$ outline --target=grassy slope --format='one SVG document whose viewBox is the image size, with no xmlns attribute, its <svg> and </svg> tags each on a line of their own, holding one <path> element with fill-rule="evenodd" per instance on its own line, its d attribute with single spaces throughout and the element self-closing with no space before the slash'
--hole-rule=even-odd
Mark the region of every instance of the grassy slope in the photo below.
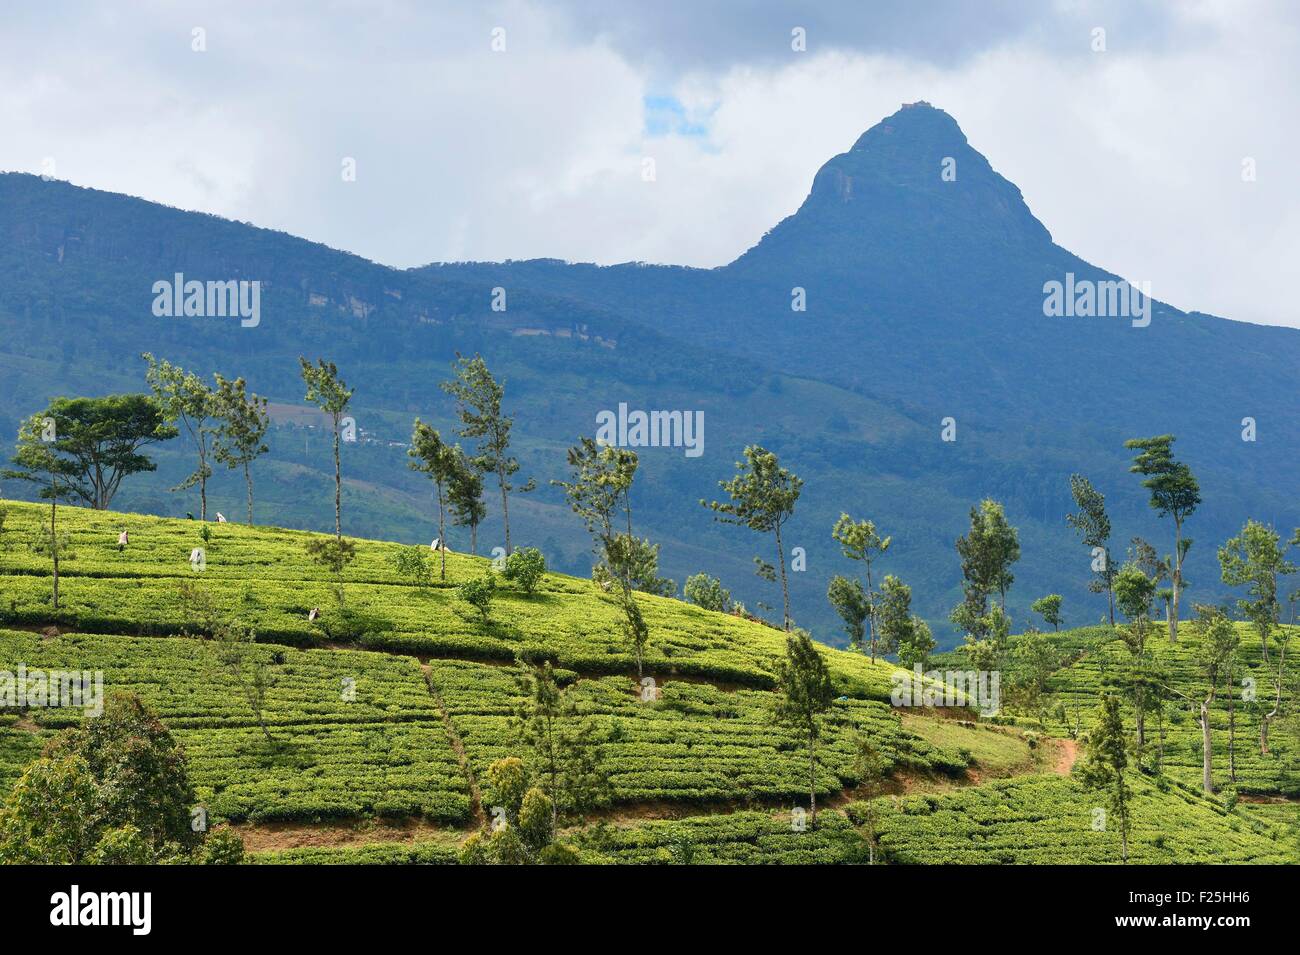
<svg viewBox="0 0 1300 955">
<path fill-rule="evenodd" d="M 198 523 L 61 508 L 74 556 L 64 563 L 63 608 L 53 613 L 45 564 L 26 547 L 46 510 L 10 502 L 0 543 L 0 626 L 83 630 L 50 637 L 18 629 L 0 630 L 0 667 L 103 669 L 106 688 L 131 688 L 154 706 L 186 746 L 199 795 L 215 818 L 310 825 L 319 820 L 417 816 L 448 827 L 448 838 L 411 844 L 320 846 L 266 854 L 266 862 L 447 862 L 456 835 L 473 821 L 472 777 L 501 755 L 517 751 L 508 722 L 516 697 L 511 661 L 546 656 L 570 672 L 580 712 L 601 729 L 612 790 L 614 824 L 580 836 L 591 861 L 664 861 L 698 848 L 696 859 L 714 861 L 852 861 L 862 849 L 851 822 L 860 807 L 827 810 L 817 832 L 793 833 L 787 809 L 805 791 L 804 758 L 796 739 L 775 721 L 773 684 L 784 635 L 765 626 L 657 598 L 641 597 L 652 635 L 648 669 L 659 680 L 660 699 L 641 703 L 631 658 L 617 636 L 616 611 L 591 582 L 550 574 L 535 598 L 503 591 L 486 626 L 453 594 L 452 585 L 483 573 L 486 560 L 449 554 L 447 585 L 418 586 L 395 575 L 395 545 L 358 540 L 358 561 L 347 571 L 347 605 L 360 611 L 361 649 L 339 647 L 331 580 L 304 557 L 302 533 L 213 523 L 205 543 Z M 885 799 L 885 849 L 898 861 L 944 861 L 934 854 L 952 851 L 966 861 L 1107 861 L 1106 848 L 1080 849 L 1095 798 L 1060 776 L 1031 776 L 945 792 Z M 833 803 L 853 786 L 851 734 L 871 735 L 899 778 L 933 775 L 960 781 L 971 763 L 983 779 L 1030 770 L 1038 766 L 1022 734 L 896 710 L 887 704 L 891 666 L 827 648 L 827 660 L 843 698 L 833 706 L 818 763 L 818 789 Z M 1218 804 L 1146 786 L 1142 818 L 1174 818 L 1196 840 L 1139 838 L 1141 861 L 1264 861 L 1283 852 L 1242 818 L 1224 816 Z M 209 593 L 225 612 L 256 624 L 273 677 L 265 710 L 276 744 L 267 745 L 232 676 L 219 665 L 208 643 L 179 634 L 196 627 L 182 587 L 186 582 Z M 36 752 L 40 738 L 79 715 L 47 708 L 0 718 L 0 783 L 9 781 Z M 696 818 L 627 824 L 649 805 Z M 207 570 L 194 572 L 186 559 L 196 545 L 207 548 Z M 132 537 L 123 554 L 115 545 L 121 528 Z M 315 624 L 305 618 L 314 605 L 326 611 Z M 354 701 L 341 692 L 346 680 L 357 688 Z"/>
</svg>

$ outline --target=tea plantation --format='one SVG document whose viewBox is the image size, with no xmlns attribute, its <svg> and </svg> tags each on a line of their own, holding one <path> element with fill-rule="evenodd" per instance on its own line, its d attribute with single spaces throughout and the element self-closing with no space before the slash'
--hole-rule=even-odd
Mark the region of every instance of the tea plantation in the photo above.
<svg viewBox="0 0 1300 955">
<path fill-rule="evenodd" d="M 191 780 L 210 819 L 245 834 L 258 864 L 455 864 L 464 844 L 493 814 L 484 791 L 495 761 L 523 754 L 528 664 L 551 663 L 565 702 L 562 724 L 585 729 L 596 743 L 604 796 L 588 813 L 563 820 L 560 836 L 577 861 L 597 863 L 853 863 L 867 860 L 866 822 L 874 824 L 881 862 L 922 864 L 1119 862 L 1118 836 L 1095 822 L 1104 798 L 1070 775 L 1074 736 L 1091 725 L 1098 690 L 1124 650 L 1108 629 L 1060 634 L 1063 666 L 1050 677 L 1044 723 L 1022 714 L 983 720 L 969 710 L 909 710 L 889 704 L 893 664 L 826 647 L 821 650 L 834 687 L 811 769 L 820 811 L 815 827 L 806 819 L 810 769 L 805 737 L 780 718 L 778 680 L 786 634 L 760 623 L 649 595 L 636 598 L 649 630 L 642 684 L 613 600 L 593 582 L 547 573 L 533 595 L 502 582 L 485 620 L 455 589 L 489 571 L 488 559 L 448 553 L 445 582 L 428 550 L 432 575 L 416 580 L 398 571 L 398 545 L 356 539 L 356 558 L 339 579 L 307 556 L 305 532 L 59 508 L 64 543 L 57 610 L 53 605 L 49 560 L 33 547 L 49 508 L 5 501 L 0 543 L 0 672 L 102 671 L 104 689 L 134 692 L 158 714 L 186 750 Z M 1277 729 L 1267 758 L 1252 743 L 1257 712 L 1238 710 L 1234 767 L 1216 750 L 1216 777 L 1260 798 L 1236 804 L 1199 793 L 1199 728 L 1190 714 L 1171 705 L 1164 726 L 1164 778 L 1134 774 L 1130 862 L 1295 862 L 1295 804 L 1283 798 L 1300 790 L 1291 733 Z M 7 790 L 53 734 L 85 717 L 76 708 L 0 706 L 0 789 Z M 256 634 L 243 659 L 265 676 L 257 701 L 209 629 L 211 618 L 238 621 Z M 1191 627 L 1182 645 L 1157 649 L 1178 682 L 1193 685 L 1196 636 Z M 869 742 L 883 778 L 867 804 L 858 749 Z M 1272 699 L 1267 669 L 1257 665 L 1258 644 L 1243 636 L 1260 701 Z M 381 820 L 419 822 L 409 839 L 366 837 Z M 1222 700 L 1213 711 L 1216 738 L 1224 733 L 1228 714 Z"/>
</svg>

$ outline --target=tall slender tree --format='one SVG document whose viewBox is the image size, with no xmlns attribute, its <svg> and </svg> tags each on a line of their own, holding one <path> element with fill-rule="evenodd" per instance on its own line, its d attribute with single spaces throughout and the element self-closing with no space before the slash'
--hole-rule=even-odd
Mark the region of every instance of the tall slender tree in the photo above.
<svg viewBox="0 0 1300 955">
<path fill-rule="evenodd" d="M 1116 601 L 1121 612 L 1130 622 L 1129 628 L 1120 632 L 1132 658 L 1129 678 L 1136 717 L 1137 760 L 1140 766 L 1145 745 L 1145 715 L 1148 708 L 1146 694 L 1146 637 L 1152 602 L 1156 589 L 1156 583 L 1133 562 L 1125 564 L 1116 575 L 1113 583 Z"/>
<path fill-rule="evenodd" d="M 806 739 L 809 763 L 810 807 L 813 827 L 817 820 L 816 791 L 816 742 L 820 738 L 822 716 L 830 707 L 834 698 L 833 686 L 825 662 L 806 632 L 800 630 L 786 636 L 787 654 L 779 669 L 779 682 L 782 694 L 777 705 L 777 717 L 791 726 Z"/>
<path fill-rule="evenodd" d="M 828 586 L 827 595 L 829 601 L 844 622 L 846 634 L 849 638 L 849 648 L 856 651 L 862 649 L 862 644 L 867 632 L 866 622 L 872 614 L 864 587 L 859 580 L 837 575 L 833 576 Z M 873 663 L 875 654 L 874 632 L 870 647 Z"/>
<path fill-rule="evenodd" d="M 1101 697 L 1096 725 L 1086 736 L 1084 758 L 1080 763 L 1079 776 L 1086 788 L 1106 793 L 1109 816 L 1118 822 L 1121 840 L 1121 861 L 1127 863 L 1131 811 L 1130 807 L 1131 791 L 1125 777 L 1128 764 L 1127 741 L 1122 720 L 1119 696 L 1108 693 Z"/>
<path fill-rule="evenodd" d="M 1112 564 L 1109 549 L 1109 539 L 1111 535 L 1111 523 L 1106 510 L 1104 496 L 1082 475 L 1072 474 L 1070 478 L 1071 494 L 1078 511 L 1066 516 L 1067 523 L 1075 529 L 1092 554 L 1092 563 L 1094 578 L 1090 583 L 1090 589 L 1094 592 L 1106 591 L 1108 599 L 1110 625 L 1115 625 L 1115 602 L 1113 590 L 1113 582 L 1116 571 Z"/>
<path fill-rule="evenodd" d="M 35 414 L 20 427 L 18 449 L 13 461 L 20 468 L 1 472 L 0 476 L 31 481 L 40 485 L 39 496 L 50 502 L 50 516 L 47 534 L 48 550 L 52 563 L 52 608 L 57 611 L 60 605 L 60 573 L 61 541 L 57 521 L 57 506 L 59 499 L 71 497 L 71 489 L 59 480 L 65 464 L 56 453 L 54 445 L 56 437 L 51 425 L 52 419 Z"/>
<path fill-rule="evenodd" d="M 1196 657 L 1201 676 L 1204 681 L 1204 695 L 1197 700 L 1202 736 L 1203 791 L 1208 794 L 1213 794 L 1212 761 L 1211 708 L 1216 698 L 1220 682 L 1234 667 L 1233 661 L 1239 648 L 1240 638 L 1232 622 L 1220 608 L 1197 606 L 1200 637 Z"/>
<path fill-rule="evenodd" d="M 1177 642 L 1180 601 L 1183 587 L 1182 565 L 1193 541 L 1182 537 L 1183 524 L 1201 502 L 1199 485 L 1188 465 L 1175 459 L 1172 453 L 1173 435 L 1167 434 L 1149 438 L 1131 439 L 1125 442 L 1125 447 L 1138 452 L 1135 456 L 1129 472 L 1144 475 L 1143 486 L 1150 491 L 1150 506 L 1162 517 L 1169 516 L 1173 518 L 1175 530 L 1175 541 L 1171 579 L 1172 595 L 1168 624 L 1170 641 Z"/>
<path fill-rule="evenodd" d="M 206 520 L 206 483 L 213 473 L 209 460 L 210 440 L 214 432 L 217 410 L 215 393 L 200 376 L 164 360 L 158 360 L 150 353 L 143 353 L 141 357 L 147 362 L 146 380 L 152 389 L 166 421 L 173 424 L 179 422 L 193 441 L 197 454 L 198 467 L 172 490 L 185 490 L 197 485 L 200 492 L 200 520 Z"/>
<path fill-rule="evenodd" d="M 1279 596 L 1279 579 L 1296 572 L 1296 566 L 1287 560 L 1280 534 L 1270 527 L 1249 519 L 1240 534 L 1228 540 L 1217 552 L 1223 582 L 1231 586 L 1248 586 L 1248 598 L 1237 599 L 1238 607 L 1260 635 L 1263 663 L 1270 663 L 1269 638 L 1280 632 L 1277 670 L 1274 679 L 1275 701 L 1271 712 L 1261 715 L 1260 732 L 1260 754 L 1267 754 L 1269 724 L 1280 712 L 1283 685 L 1285 681 L 1285 663 L 1289 637 L 1280 627 L 1281 603 Z"/>
<path fill-rule="evenodd" d="M 300 357 L 301 376 L 306 386 L 305 400 L 314 403 L 331 417 L 333 436 L 333 453 L 335 468 L 335 496 L 336 542 L 341 542 L 341 462 L 340 457 L 341 421 L 349 406 L 355 389 L 348 389 L 339 375 L 336 365 L 319 358 L 314 366 L 304 357 Z"/>
<path fill-rule="evenodd" d="M 248 524 L 254 525 L 253 498 L 253 484 L 251 476 L 251 464 L 259 456 L 269 451 L 264 439 L 270 423 L 267 398 L 247 393 L 245 381 L 242 377 L 232 381 L 214 373 L 216 382 L 215 397 L 215 416 L 219 422 L 214 438 L 213 451 L 216 459 L 231 468 L 241 468 L 246 486 Z"/>
<path fill-rule="evenodd" d="M 414 424 L 411 445 L 408 451 L 410 468 L 428 475 L 435 485 L 438 510 L 438 524 L 440 567 L 440 579 L 446 581 L 446 534 L 445 519 L 447 507 L 447 489 L 456 478 L 458 469 L 461 465 L 460 449 L 443 441 L 439 432 L 417 418 Z"/>
<path fill-rule="evenodd" d="M 509 479 L 520 469 L 519 461 L 509 454 L 510 434 L 514 419 L 503 412 L 504 384 L 495 379 L 480 355 L 469 359 L 459 356 L 454 368 L 454 378 L 441 384 L 441 388 L 457 400 L 458 412 L 462 425 L 458 433 L 463 437 L 477 441 L 478 454 L 473 461 L 482 471 L 496 474 L 501 495 L 506 555 L 512 553 L 508 504 L 509 493 L 516 490 L 522 493 L 533 490 L 534 482 L 530 479 L 525 485 L 515 488 Z"/>
<path fill-rule="evenodd" d="M 731 499 L 725 502 L 701 500 L 701 504 L 715 512 L 715 520 L 747 527 L 759 533 L 774 533 L 779 562 L 784 608 L 784 627 L 788 632 L 792 629 L 787 572 L 781 529 L 792 515 L 803 485 L 802 479 L 780 466 L 777 456 L 757 444 L 744 448 L 745 462 L 736 462 L 737 474 L 729 480 L 718 483 Z"/>
<path fill-rule="evenodd" d="M 448 488 L 448 502 L 454 525 L 468 527 L 471 535 L 471 554 L 477 554 L 477 529 L 486 516 L 487 510 L 483 498 L 483 483 L 482 474 L 462 452 L 457 455 L 456 467 Z"/>
<path fill-rule="evenodd" d="M 841 546 L 843 555 L 850 559 L 860 561 L 865 569 L 866 581 L 865 593 L 867 612 L 866 617 L 871 656 L 874 663 L 876 648 L 875 606 L 877 594 L 874 589 L 873 563 L 889 549 L 892 539 L 887 536 L 882 538 L 871 520 L 854 521 L 847 513 L 842 513 L 832 530 L 832 536 Z"/>
</svg>

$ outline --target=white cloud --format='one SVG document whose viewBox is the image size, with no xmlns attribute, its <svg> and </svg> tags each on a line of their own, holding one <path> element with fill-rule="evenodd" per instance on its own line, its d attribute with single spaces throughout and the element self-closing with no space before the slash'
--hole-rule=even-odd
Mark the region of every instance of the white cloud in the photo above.
<svg viewBox="0 0 1300 955">
<path fill-rule="evenodd" d="M 54 156 L 62 179 L 275 227 L 400 267 L 442 260 L 547 256 L 604 262 L 636 259 L 708 266 L 732 260 L 803 200 L 817 167 L 902 103 L 923 98 L 949 111 L 997 170 L 1016 183 L 1060 244 L 1127 277 L 1150 280 L 1156 295 L 1176 305 L 1253 321 L 1300 325 L 1286 288 L 1300 241 L 1300 193 L 1290 182 L 1289 159 L 1299 151 L 1294 64 L 1300 53 L 1295 16 L 1275 3 L 1176 5 L 1157 32 L 1110 20 L 1107 54 L 1087 50 L 1091 4 L 1063 6 L 1059 17 L 946 63 L 932 51 L 852 49 L 750 58 L 720 53 L 713 72 L 695 54 L 673 74 L 660 56 L 652 70 L 605 31 L 576 32 L 572 20 L 530 3 L 431 9 L 392 2 L 378 6 L 337 3 L 327 8 L 206 5 L 131 15 L 90 7 L 83 17 L 19 16 L 0 40 L 0 168 L 40 171 L 42 157 Z M 683 102 L 692 121 L 707 116 L 708 135 L 644 136 L 644 98 L 669 92 Z M 190 29 L 199 24 L 208 30 L 208 53 L 190 51 Z M 345 155 L 357 159 L 358 182 L 344 184 L 338 171 Z M 507 53 L 491 53 L 489 30 L 507 28 Z M 1258 182 L 1240 182 L 1243 156 L 1257 160 Z M 657 181 L 640 178 L 645 156 L 655 158 Z"/>
</svg>

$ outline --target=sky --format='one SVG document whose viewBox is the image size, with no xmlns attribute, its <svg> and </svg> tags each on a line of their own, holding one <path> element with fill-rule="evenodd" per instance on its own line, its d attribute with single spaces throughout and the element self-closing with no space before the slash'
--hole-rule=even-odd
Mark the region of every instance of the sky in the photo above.
<svg viewBox="0 0 1300 955">
<path fill-rule="evenodd" d="M 700 0 L 439 3 L 372 0 L 363 2 L 53 3 L 8 9 L 0 43 L 0 170 L 25 171 L 278 229 L 401 268 L 432 262 L 544 257 L 610 263 L 633 260 L 713 267 L 733 260 L 804 200 L 817 168 L 902 104 L 924 99 L 949 112 L 996 170 L 1014 182 L 1058 243 L 1178 307 L 1247 321 L 1300 327 L 1300 310 L 1290 292 L 1300 256 L 1300 196 L 1294 164 L 1300 148 L 1300 5 L 1279 0 L 892 2 L 768 3 Z"/>
</svg>

